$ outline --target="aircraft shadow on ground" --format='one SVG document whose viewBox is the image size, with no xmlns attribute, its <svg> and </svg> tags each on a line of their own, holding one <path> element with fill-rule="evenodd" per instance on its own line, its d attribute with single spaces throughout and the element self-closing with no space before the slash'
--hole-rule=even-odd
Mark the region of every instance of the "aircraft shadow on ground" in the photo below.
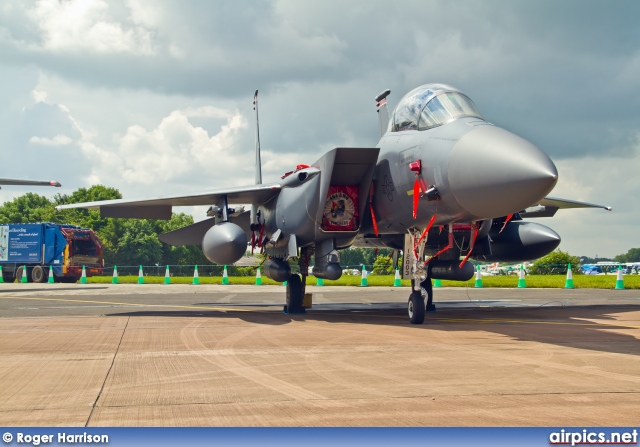
<svg viewBox="0 0 640 447">
<path fill-rule="evenodd" d="M 500 307 L 466 308 L 441 308 L 437 312 L 427 313 L 424 325 L 410 325 L 404 308 L 394 303 L 385 308 L 379 304 L 369 310 L 361 306 L 354 309 L 323 309 L 319 306 L 303 314 L 286 314 L 275 310 L 275 306 L 263 306 L 274 310 L 265 311 L 255 310 L 239 311 L 235 310 L 223 311 L 201 309 L 173 311 L 153 311 L 149 310 L 108 314 L 108 316 L 206 318 L 232 318 L 255 324 L 272 325 L 284 325 L 296 321 L 318 321 L 322 322 L 411 327 L 417 331 L 484 331 L 507 336 L 514 340 L 544 343 L 595 351 L 635 355 L 640 355 L 640 344 L 638 338 L 622 332 L 640 328 L 620 321 L 627 314 L 640 311 L 640 305 L 585 306 L 508 308 Z M 429 343 L 429 335 L 422 337 L 426 347 Z"/>
</svg>

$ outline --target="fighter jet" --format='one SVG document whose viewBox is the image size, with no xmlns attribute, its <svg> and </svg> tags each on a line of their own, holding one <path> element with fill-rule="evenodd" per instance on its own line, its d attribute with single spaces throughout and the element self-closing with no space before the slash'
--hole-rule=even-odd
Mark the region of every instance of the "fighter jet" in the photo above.
<svg viewBox="0 0 640 447">
<path fill-rule="evenodd" d="M 259 136 L 257 131 L 255 185 L 221 189 L 185 196 L 171 196 L 139 200 L 114 200 L 57 206 L 58 209 L 79 208 L 100 209 L 102 217 L 170 219 L 173 206 L 211 205 L 209 219 L 160 235 L 160 240 L 171 245 L 200 244 L 206 257 L 216 264 L 233 264 L 245 254 L 248 246 L 262 251 L 268 257 L 263 266 L 265 275 L 279 282 L 287 281 L 285 312 L 304 312 L 302 304 L 310 264 L 315 277 L 334 280 L 341 277 L 340 251 L 351 246 L 388 247 L 403 252 L 402 276 L 413 281 L 407 307 L 410 323 L 423 324 L 426 311 L 434 310 L 431 279 L 468 281 L 475 272 L 469 258 L 490 262 L 531 260 L 548 254 L 560 244 L 560 236 L 548 227 L 532 222 L 525 222 L 522 218 L 551 216 L 559 209 L 582 207 L 611 208 L 599 205 L 547 197 L 557 182 L 558 172 L 550 158 L 532 143 L 485 120 L 469 97 L 456 88 L 442 84 L 427 84 L 412 90 L 402 98 L 390 116 L 385 102 L 390 90 L 375 97 L 381 138 L 376 148 L 335 148 L 310 165 L 298 165 L 276 182 L 262 185 Z M 292 273 L 289 260 L 298 258 L 300 274 Z M 254 100 L 257 124 L 257 90 Z M 234 204 L 249 204 L 249 210 Z"/>
<path fill-rule="evenodd" d="M 4 179 L 0 178 L 0 185 L 7 185 L 30 186 L 48 186 L 61 187 L 60 183 L 56 181 L 35 181 L 16 179 Z"/>
</svg>

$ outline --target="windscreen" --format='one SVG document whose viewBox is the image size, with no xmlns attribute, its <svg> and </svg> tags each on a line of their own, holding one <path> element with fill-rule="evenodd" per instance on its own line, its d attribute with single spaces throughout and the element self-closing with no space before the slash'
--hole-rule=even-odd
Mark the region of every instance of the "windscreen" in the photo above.
<svg viewBox="0 0 640 447">
<path fill-rule="evenodd" d="M 422 110 L 420 116 L 418 123 L 418 129 L 423 130 L 444 124 L 460 117 L 468 116 L 482 118 L 480 114 L 471 100 L 463 94 L 455 92 L 448 92 L 439 95 L 430 100 Z"/>
</svg>

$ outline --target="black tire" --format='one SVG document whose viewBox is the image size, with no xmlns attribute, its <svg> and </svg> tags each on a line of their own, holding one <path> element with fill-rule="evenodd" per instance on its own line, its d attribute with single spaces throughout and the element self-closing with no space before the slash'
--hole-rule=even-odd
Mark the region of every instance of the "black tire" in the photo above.
<svg viewBox="0 0 640 447">
<path fill-rule="evenodd" d="M 408 303 L 408 311 L 409 319 L 411 324 L 423 324 L 425 317 L 425 302 L 420 292 L 412 292 L 409 298 Z"/>
<path fill-rule="evenodd" d="M 22 282 L 23 270 L 23 266 L 20 266 L 16 271 L 16 279 L 19 281 L 17 282 Z M 27 281 L 30 282 L 31 282 L 31 277 L 29 274 L 29 269 L 27 266 Z"/>
<path fill-rule="evenodd" d="M 37 265 L 39 266 L 34 266 L 31 272 L 31 276 L 32 282 L 37 283 L 41 283 L 46 282 L 46 276 L 45 271 L 42 266 Z"/>
<path fill-rule="evenodd" d="M 10 274 L 3 274 L 3 281 L 6 283 L 13 283 L 15 280 L 15 276 L 14 276 Z"/>
<path fill-rule="evenodd" d="M 287 285 L 286 304 L 288 313 L 304 313 L 305 311 L 302 306 L 303 300 L 303 291 L 301 277 L 297 274 L 292 274 L 288 280 Z"/>
</svg>

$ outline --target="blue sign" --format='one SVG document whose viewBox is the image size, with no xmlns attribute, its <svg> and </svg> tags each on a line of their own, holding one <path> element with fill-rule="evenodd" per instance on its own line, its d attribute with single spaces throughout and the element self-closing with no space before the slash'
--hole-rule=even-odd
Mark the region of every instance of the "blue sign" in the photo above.
<svg viewBox="0 0 640 447">
<path fill-rule="evenodd" d="M 40 224 L 11 224 L 13 225 L 4 226 L 3 233 L 8 229 L 8 247 L 5 253 L 6 259 L 0 259 L 14 262 L 36 263 L 41 261 L 42 253 L 43 226 Z M 0 247 L 2 242 L 0 239 Z"/>
</svg>

